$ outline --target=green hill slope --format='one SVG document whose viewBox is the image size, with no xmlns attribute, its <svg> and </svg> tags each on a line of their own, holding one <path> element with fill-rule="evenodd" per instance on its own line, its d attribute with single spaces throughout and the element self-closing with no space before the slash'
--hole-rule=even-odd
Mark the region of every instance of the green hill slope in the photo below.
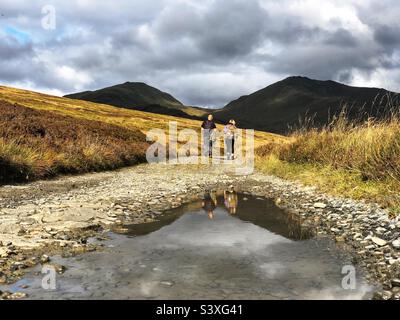
<svg viewBox="0 0 400 320">
<path fill-rule="evenodd" d="M 86 91 L 67 95 L 64 97 L 111 105 L 123 108 L 136 110 L 181 117 L 192 118 L 194 119 L 203 114 L 202 110 L 198 108 L 194 108 L 185 106 L 171 95 L 158 89 L 141 82 L 127 82 L 125 83 L 109 87 L 93 91 Z"/>
<path fill-rule="evenodd" d="M 363 115 L 366 116 L 382 117 L 388 110 L 389 105 L 388 100 L 397 99 L 396 94 L 382 89 L 352 87 L 332 81 L 320 81 L 302 77 L 290 77 L 247 96 L 240 97 L 223 108 L 213 113 L 218 120 L 226 121 L 232 118 L 240 122 L 241 126 L 270 132 L 281 133 L 287 132 L 289 127 L 299 124 L 299 118 L 312 117 L 316 126 L 326 125 L 332 116 L 339 113 L 346 104 L 350 119 L 356 119 Z"/>
</svg>

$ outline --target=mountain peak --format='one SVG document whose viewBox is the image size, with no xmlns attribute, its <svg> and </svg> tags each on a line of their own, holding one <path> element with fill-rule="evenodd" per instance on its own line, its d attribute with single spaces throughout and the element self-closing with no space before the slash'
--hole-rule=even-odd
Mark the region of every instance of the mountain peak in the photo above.
<svg viewBox="0 0 400 320">
<path fill-rule="evenodd" d="M 279 82 L 284 83 L 305 83 L 324 84 L 330 84 L 343 85 L 343 84 L 336 82 L 332 80 L 320 80 L 314 79 L 304 76 L 290 76 Z"/>
<path fill-rule="evenodd" d="M 290 76 L 282 80 L 283 81 L 300 80 L 313 80 L 305 76 Z"/>
<path fill-rule="evenodd" d="M 76 93 L 74 94 L 66 95 L 66 97 L 106 104 L 124 108 L 135 109 L 142 109 L 147 106 L 159 105 L 159 106 L 167 108 L 179 108 L 184 107 L 182 103 L 169 94 L 151 86 L 143 82 L 133 82 L 127 81 L 127 82 L 120 84 L 93 91 Z"/>
<path fill-rule="evenodd" d="M 128 81 L 122 84 L 122 85 L 137 86 L 135 85 L 139 86 L 143 86 L 152 87 L 147 84 L 143 82 L 134 82 Z"/>
<path fill-rule="evenodd" d="M 215 113 L 216 118 L 223 121 L 230 119 L 239 119 L 242 126 L 255 129 L 280 133 L 286 133 L 289 126 L 293 127 L 299 123 L 299 119 L 303 119 L 312 117 L 316 126 L 324 125 L 329 122 L 331 117 L 340 113 L 344 106 L 348 106 L 350 119 L 357 119 L 368 112 L 368 116 L 378 117 L 385 113 L 387 101 L 388 91 L 383 89 L 354 87 L 330 80 L 316 80 L 301 76 L 291 76 L 262 89 L 249 95 L 233 101 L 223 108 Z"/>
</svg>

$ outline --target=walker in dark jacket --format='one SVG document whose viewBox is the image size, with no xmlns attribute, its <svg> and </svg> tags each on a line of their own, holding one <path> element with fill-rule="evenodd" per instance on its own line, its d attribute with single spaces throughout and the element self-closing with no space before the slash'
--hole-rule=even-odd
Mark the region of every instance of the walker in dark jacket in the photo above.
<svg viewBox="0 0 400 320">
<path fill-rule="evenodd" d="M 213 157 L 212 156 L 212 148 L 213 144 L 212 137 L 212 133 L 216 128 L 216 126 L 213 120 L 211 115 L 209 115 L 207 120 L 203 121 L 202 126 L 201 124 L 203 135 L 203 151 L 205 156 Z"/>
</svg>

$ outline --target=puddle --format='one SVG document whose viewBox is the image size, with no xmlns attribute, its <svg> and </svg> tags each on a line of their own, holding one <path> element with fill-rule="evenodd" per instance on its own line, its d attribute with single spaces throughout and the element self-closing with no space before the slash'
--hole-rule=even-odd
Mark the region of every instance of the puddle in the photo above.
<svg viewBox="0 0 400 320">
<path fill-rule="evenodd" d="M 20 291 L 28 293 L 31 299 L 369 299 L 373 288 L 366 284 L 360 271 L 356 271 L 356 289 L 342 289 L 342 268 L 350 263 L 350 259 L 329 239 L 312 238 L 307 230 L 302 230 L 298 221 L 275 206 L 271 200 L 228 192 L 219 195 L 206 194 L 204 199 L 167 212 L 159 221 L 140 225 L 129 226 L 127 234 L 110 233 L 111 240 L 104 241 L 105 251 L 94 252 L 71 258 L 52 257 L 52 262 L 66 266 L 66 273 L 56 276 L 57 290 L 46 290 L 42 288 L 42 278 L 40 265 L 28 272 L 25 278 L 10 287 L 3 286 L 0 290 Z M 30 287 L 21 290 L 22 285 Z"/>
</svg>

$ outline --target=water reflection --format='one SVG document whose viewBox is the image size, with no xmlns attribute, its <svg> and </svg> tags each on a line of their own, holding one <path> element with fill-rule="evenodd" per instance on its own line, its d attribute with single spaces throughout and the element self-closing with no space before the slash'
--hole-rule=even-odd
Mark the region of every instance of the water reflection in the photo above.
<svg viewBox="0 0 400 320">
<path fill-rule="evenodd" d="M 57 277 L 57 291 L 41 290 L 41 275 L 30 274 L 24 281 L 30 286 L 26 291 L 31 298 L 96 299 L 292 299 L 363 298 L 371 290 L 362 282 L 361 273 L 357 271 L 357 290 L 344 290 L 341 286 L 343 265 L 350 264 L 348 259 L 336 254 L 335 244 L 327 239 L 312 239 L 299 241 L 299 220 L 274 206 L 273 201 L 233 192 L 207 192 L 202 199 L 170 211 L 160 218 L 160 222 L 133 226 L 129 235 L 141 235 L 129 238 L 124 235 L 110 234 L 112 240 L 105 242 L 106 250 L 66 259 L 51 258 L 53 262 L 66 265 L 66 273 Z"/>
<path fill-rule="evenodd" d="M 269 231 L 287 238 L 298 240 L 311 238 L 312 234 L 311 231 L 302 227 L 300 218 L 296 215 L 285 211 L 276 206 L 273 200 L 244 194 L 238 194 L 232 187 L 222 192 L 208 191 L 204 194 L 202 202 L 202 207 L 210 220 L 214 220 L 216 207 L 226 212 L 230 215 L 243 221 L 248 222 L 268 230 Z M 188 211 L 184 207 L 183 211 Z"/>
<path fill-rule="evenodd" d="M 206 192 L 204 196 L 204 198 L 202 202 L 202 207 L 203 209 L 207 214 L 210 220 L 214 219 L 214 210 L 216 209 L 217 205 L 217 200 L 216 193 L 214 192 Z"/>
<path fill-rule="evenodd" d="M 238 196 L 235 190 L 234 189 L 230 189 L 225 191 L 224 192 L 224 204 L 229 213 L 233 215 L 234 214 L 236 214 L 238 203 Z"/>
<path fill-rule="evenodd" d="M 217 208 L 233 217 L 258 226 L 283 237 L 295 240 L 307 239 L 313 236 L 309 229 L 302 228 L 301 221 L 298 216 L 285 211 L 276 206 L 273 200 L 238 193 L 232 188 L 222 191 L 206 191 L 201 200 L 187 204 L 175 209 L 169 210 L 164 214 L 158 217 L 157 221 L 147 223 L 138 225 L 136 224 L 124 226 L 128 229 L 127 235 L 134 236 L 142 236 L 156 231 L 174 222 L 187 212 L 196 210 L 200 208 L 205 212 L 209 220 L 215 220 L 215 212 Z M 215 223 L 223 223 L 223 221 L 215 221 Z"/>
</svg>

